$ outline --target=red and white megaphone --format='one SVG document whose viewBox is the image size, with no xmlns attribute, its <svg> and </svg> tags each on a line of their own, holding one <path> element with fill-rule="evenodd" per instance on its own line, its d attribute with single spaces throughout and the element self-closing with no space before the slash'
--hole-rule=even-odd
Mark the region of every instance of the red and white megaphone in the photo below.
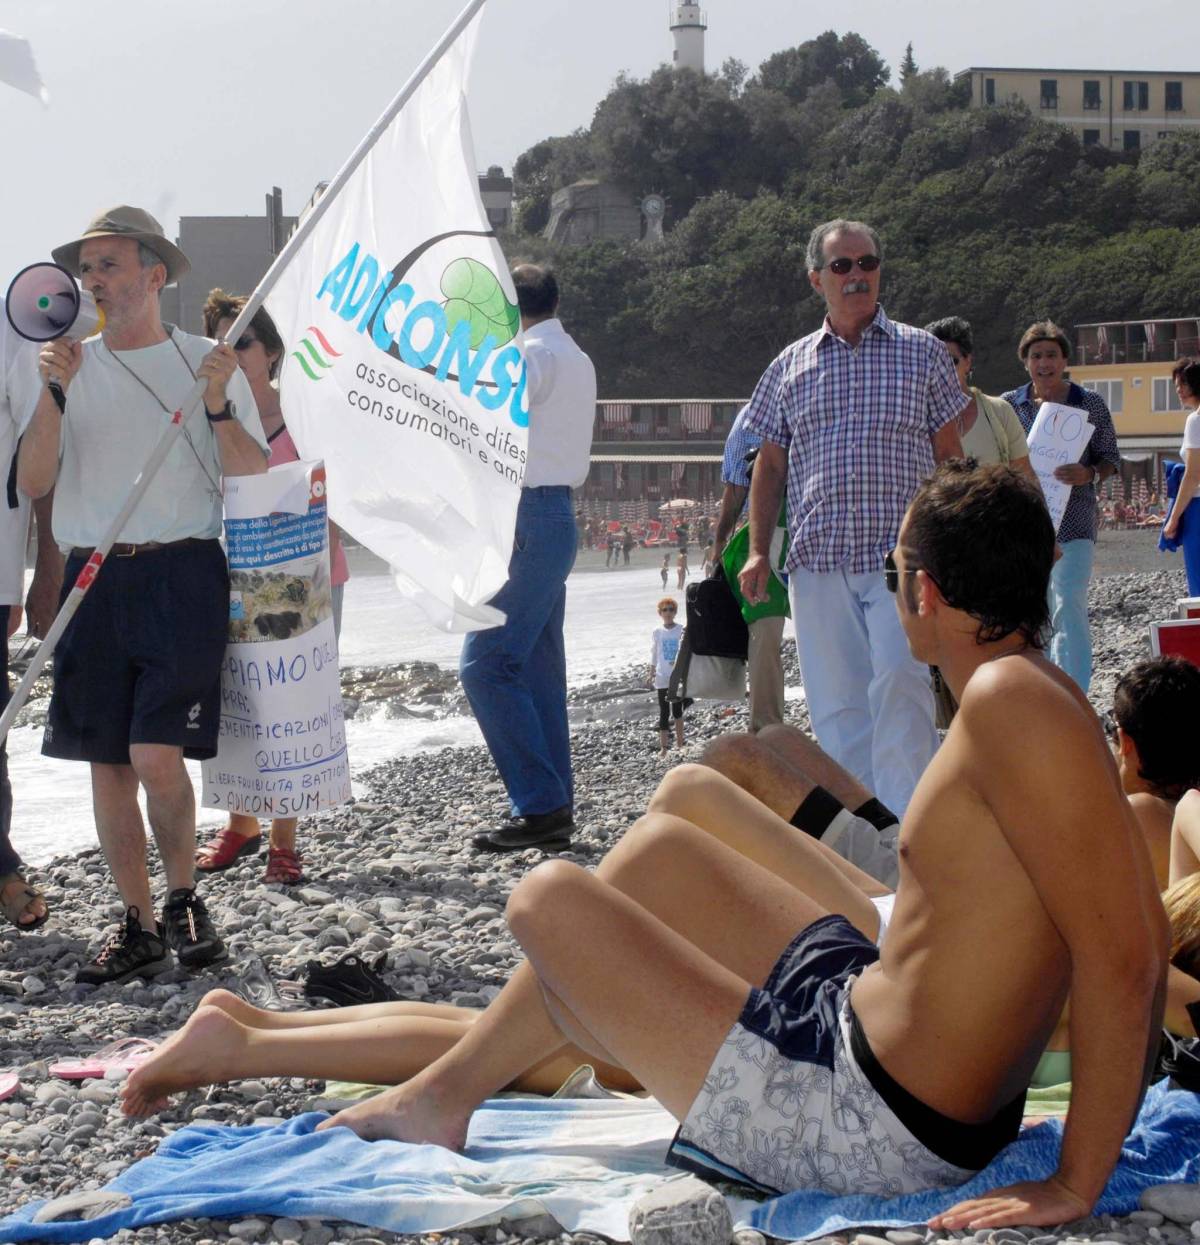
<svg viewBox="0 0 1200 1245">
<path fill-rule="evenodd" d="M 82 289 L 67 270 L 52 262 L 39 262 L 26 267 L 13 278 L 6 296 L 7 317 L 14 330 L 25 339 L 44 343 L 62 336 L 82 340 L 102 330 L 105 319 L 103 311 L 97 307 L 91 293 Z"/>
</svg>

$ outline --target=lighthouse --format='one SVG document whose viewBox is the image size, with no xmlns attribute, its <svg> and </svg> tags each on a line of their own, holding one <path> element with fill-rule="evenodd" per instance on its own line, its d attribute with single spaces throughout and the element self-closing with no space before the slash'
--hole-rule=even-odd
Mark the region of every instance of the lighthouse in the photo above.
<svg viewBox="0 0 1200 1245">
<path fill-rule="evenodd" d="M 671 30 L 675 39 L 674 64 L 675 69 L 687 68 L 703 74 L 705 55 L 704 48 L 707 23 L 705 14 L 700 5 L 689 0 L 671 0 L 670 7 Z"/>
</svg>

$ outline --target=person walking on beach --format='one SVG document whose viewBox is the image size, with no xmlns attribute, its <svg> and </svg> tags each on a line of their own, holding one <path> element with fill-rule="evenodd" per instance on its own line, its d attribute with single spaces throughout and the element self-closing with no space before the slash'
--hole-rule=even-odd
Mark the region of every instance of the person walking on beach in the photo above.
<svg viewBox="0 0 1200 1245">
<path fill-rule="evenodd" d="M 1079 461 L 1055 468 L 1054 477 L 1072 488 L 1057 534 L 1061 555 L 1054 566 L 1050 588 L 1052 636 L 1049 649 L 1050 659 L 1073 678 L 1085 693 L 1089 690 L 1092 668 L 1092 648 L 1087 596 L 1092 570 L 1098 523 L 1096 486 L 1119 470 L 1120 456 L 1113 420 L 1104 399 L 1097 392 L 1084 389 L 1064 375 L 1070 358 L 1070 342 L 1063 330 L 1050 320 L 1034 322 L 1021 337 L 1017 355 L 1031 378 L 1028 384 L 1001 395 L 1015 411 L 1027 436 L 1042 405 L 1048 402 L 1083 409 L 1094 431 Z"/>
<path fill-rule="evenodd" d="M 810 236 L 806 257 L 810 285 L 827 304 L 823 327 L 787 347 L 768 367 L 749 402 L 745 428 L 763 438 L 755 466 L 750 498 L 750 555 L 739 578 L 743 594 L 751 604 L 764 601 L 771 571 L 770 546 L 785 488 L 790 545 L 785 561 L 802 679 L 815 733 L 823 749 L 900 813 L 938 746 L 930 672 L 912 657 L 888 597 L 882 566 L 884 555 L 894 547 L 905 507 L 936 462 L 961 455 L 958 420 L 968 405 L 944 346 L 923 330 L 889 320 L 878 300 L 883 252 L 877 233 L 866 223 L 839 219 L 820 224 Z"/>
<path fill-rule="evenodd" d="M 686 580 L 688 576 L 688 560 L 686 547 L 681 546 L 678 551 L 676 560 L 677 582 L 677 589 L 681 591 L 685 588 Z"/>
<path fill-rule="evenodd" d="M 571 506 L 571 489 L 582 485 L 589 471 L 591 435 L 596 409 L 596 376 L 591 361 L 566 332 L 557 316 L 560 290 L 549 269 L 527 264 L 514 268 L 513 275 L 524 334 L 530 412 L 528 462 L 518 511 L 509 579 L 490 602 L 507 616 L 502 626 L 469 633 L 461 652 L 461 683 L 509 795 L 511 815 L 499 825 L 472 836 L 477 851 L 567 848 L 573 828 L 573 780 L 566 698 L 566 662 L 563 630 L 567 579 L 576 555 L 576 535 Z"/>
<path fill-rule="evenodd" d="M 666 755 L 670 746 L 670 718 L 674 719 L 676 747 L 683 748 L 684 742 L 683 704 L 682 699 L 670 699 L 668 691 L 672 672 L 679 650 L 683 629 L 677 622 L 678 603 L 673 597 L 663 597 L 656 606 L 661 624 L 652 632 L 650 681 L 657 693 L 659 712 L 658 729 L 661 755 Z"/>
<path fill-rule="evenodd" d="M 661 583 L 663 590 L 666 590 L 668 581 L 669 574 L 670 554 L 664 552 L 660 573 Z"/>
<path fill-rule="evenodd" d="M 205 382 L 203 399 L 127 523 L 55 651 L 54 688 L 42 745 L 44 755 L 89 762 L 97 833 L 125 909 L 121 928 L 77 975 L 77 982 L 97 985 L 169 969 L 173 950 L 184 968 L 198 968 L 224 958 L 226 949 L 194 887 L 195 806 L 184 756 L 207 760 L 216 754 L 220 708 L 220 669 L 225 650 L 229 602 L 228 569 L 221 546 L 221 476 L 265 473 L 268 451 L 254 401 L 233 349 L 162 324 L 159 305 L 160 289 L 188 271 L 189 262 L 146 211 L 122 205 L 95 217 L 80 238 L 53 250 L 54 260 L 79 277 L 106 317 L 102 336 L 82 343 L 61 338 L 42 348 L 39 367 L 44 384 L 18 455 L 18 485 L 34 499 L 54 489 L 53 528 L 57 543 L 70 550 L 64 578 L 72 586 L 115 517 L 172 414 L 198 378 Z M 162 859 L 168 891 L 158 932 L 147 865 L 139 787 L 145 790 L 150 825 Z M 65 405 L 48 386 L 60 385 Z"/>
<path fill-rule="evenodd" d="M 0 502 L 0 638 L 4 641 L 5 673 L 0 710 L 8 704 L 8 642 L 21 624 L 23 597 L 28 636 L 44 637 L 53 620 L 61 587 L 63 559 L 51 535 L 52 494 L 33 504 L 37 529 L 37 562 L 28 597 L 24 598 L 25 557 L 31 510 L 29 498 L 18 489 L 10 487 L 7 498 Z M 11 463 L 21 435 L 38 401 L 37 346 L 18 337 L 9 324 L 4 305 L 0 300 L 0 462 Z M 42 894 L 28 883 L 21 858 L 11 842 L 12 792 L 8 772 L 6 741 L 0 743 L 0 915 L 24 933 L 40 928 L 48 918 L 48 909 Z"/>
</svg>

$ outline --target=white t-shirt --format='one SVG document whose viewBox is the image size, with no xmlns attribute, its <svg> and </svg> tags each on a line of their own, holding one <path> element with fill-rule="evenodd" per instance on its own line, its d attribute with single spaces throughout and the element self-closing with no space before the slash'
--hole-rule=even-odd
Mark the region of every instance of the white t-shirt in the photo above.
<svg viewBox="0 0 1200 1245">
<path fill-rule="evenodd" d="M 652 654 L 651 659 L 655 669 L 655 689 L 668 688 L 673 667 L 678 654 L 684 628 L 677 624 L 671 628 L 661 627 L 655 629 L 652 638 Z"/>
<path fill-rule="evenodd" d="M 588 475 L 597 393 L 595 371 L 591 360 L 566 332 L 557 317 L 530 326 L 523 338 L 528 375 L 529 435 L 524 487 L 561 486 L 581 487 Z"/>
<path fill-rule="evenodd" d="M 18 604 L 23 601 L 25 560 L 30 514 L 30 500 L 24 493 L 18 493 L 18 507 L 10 509 L 7 486 L 17 443 L 35 409 L 41 388 L 37 367 L 39 346 L 22 338 L 11 329 L 2 299 L 0 301 L 0 606 Z"/>
<path fill-rule="evenodd" d="M 98 337 L 84 342 L 82 365 L 68 389 L 53 510 L 53 532 L 60 547 L 93 546 L 102 539 L 172 416 L 194 387 L 193 373 L 215 343 L 172 327 L 172 340 L 116 354 Z M 190 537 L 215 538 L 222 532 L 221 470 L 215 433 L 200 402 L 117 539 L 122 542 L 169 542 Z M 266 452 L 267 443 L 249 386 L 239 367 L 231 378 L 226 393 L 236 409 L 236 418 Z"/>
<path fill-rule="evenodd" d="M 1185 451 L 1200 451 L 1200 407 L 1189 414 L 1186 421 L 1181 449 Z"/>
</svg>

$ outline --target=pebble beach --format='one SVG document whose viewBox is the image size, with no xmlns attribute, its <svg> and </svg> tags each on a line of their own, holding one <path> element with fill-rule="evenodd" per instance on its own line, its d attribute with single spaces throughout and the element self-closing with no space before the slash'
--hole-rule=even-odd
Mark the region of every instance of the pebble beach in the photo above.
<svg viewBox="0 0 1200 1245">
<path fill-rule="evenodd" d="M 232 1125 L 273 1123 L 304 1111 L 323 1092 L 323 1082 L 280 1079 L 242 1082 L 183 1095 L 160 1115 L 134 1122 L 120 1114 L 116 1081 L 65 1082 L 48 1076 L 48 1065 L 60 1058 L 81 1056 L 126 1035 L 160 1038 L 182 1025 L 207 989 L 235 985 L 236 967 L 257 952 L 278 980 L 300 978 L 309 959 L 332 960 L 352 950 L 371 961 L 385 955 L 382 975 L 402 997 L 484 1007 L 518 962 L 503 919 L 505 900 L 519 878 L 543 858 L 537 851 L 487 857 L 467 847 L 470 832 L 505 813 L 505 794 L 485 749 L 476 745 L 396 758 L 356 777 L 366 797 L 301 824 L 307 881 L 295 888 L 262 885 L 262 860 L 252 857 L 201 883 L 203 895 L 230 948 L 230 963 L 195 975 L 175 969 L 154 979 L 94 989 L 74 985 L 75 970 L 123 911 L 98 848 L 55 859 L 34 871 L 53 911 L 49 925 L 27 937 L 0 926 L 0 1069 L 19 1072 L 22 1088 L 0 1106 L 0 1210 L 102 1185 L 155 1148 L 160 1138 L 193 1120 Z M 642 811 L 667 765 L 696 759 L 708 738 L 747 726 L 745 708 L 694 705 L 687 718 L 688 744 L 663 760 L 657 755 L 656 708 L 644 686 L 645 660 L 635 651 L 625 672 L 570 690 L 578 833 L 566 858 L 593 867 Z M 1177 561 L 1159 558 L 1146 532 L 1103 533 L 1090 597 L 1097 668 L 1091 691 L 1096 707 L 1107 708 L 1116 676 L 1148 651 L 1148 622 L 1170 616 L 1187 587 Z M 417 1238 L 336 1221 L 253 1218 L 239 1221 L 190 1220 L 120 1233 L 114 1240 L 155 1242 L 292 1241 L 315 1245 L 354 1241 L 529 1242 L 598 1243 L 593 1234 L 551 1235 L 545 1220 Z M 1075 1223 L 1062 1229 L 943 1234 L 938 1238 L 1051 1245 L 1060 1242 L 1178 1245 L 1200 1237 L 1200 1190 L 1188 1207 Z M 452 673 L 436 668 L 344 671 L 346 696 L 362 699 L 370 687 L 420 687 L 446 714 L 463 711 Z M 919 1232 L 886 1234 L 891 1245 L 921 1245 L 936 1238 Z M 788 699 L 788 720 L 807 726 L 803 699 Z M 785 647 L 789 685 L 798 681 L 793 644 Z M 747 1231 L 738 1235 L 741 1245 L 764 1239 Z"/>
</svg>

